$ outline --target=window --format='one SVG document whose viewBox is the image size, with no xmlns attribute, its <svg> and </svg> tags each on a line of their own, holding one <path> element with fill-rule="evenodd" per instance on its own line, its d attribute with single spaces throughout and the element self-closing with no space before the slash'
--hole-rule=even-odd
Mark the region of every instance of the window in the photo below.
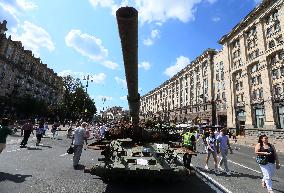
<svg viewBox="0 0 284 193">
<path fill-rule="evenodd" d="M 278 79 L 279 78 L 278 73 L 278 69 L 274 69 L 273 71 L 272 69 L 272 79 Z"/>
<path fill-rule="evenodd" d="M 282 76 L 284 76 L 284 67 L 283 65 L 280 69 L 281 75 Z"/>
<path fill-rule="evenodd" d="M 269 43 L 269 48 L 273 48 L 275 45 L 274 39 L 273 41 L 272 39 Z"/>
<path fill-rule="evenodd" d="M 251 68 L 251 73 L 253 73 L 257 71 L 257 65 L 256 64 L 252 66 L 254 67 Z"/>
<path fill-rule="evenodd" d="M 256 84 L 257 78 L 256 77 L 252 77 L 251 82 L 253 85 Z"/>
<path fill-rule="evenodd" d="M 257 80 L 258 84 L 262 84 L 262 81 L 261 76 L 257 76 Z"/>
<path fill-rule="evenodd" d="M 256 99 L 257 97 L 257 93 L 255 89 L 252 93 L 252 99 Z"/>
<path fill-rule="evenodd" d="M 280 23 L 281 22 L 277 21 L 274 26 L 274 30 L 275 32 L 279 32 L 281 30 Z"/>
<path fill-rule="evenodd" d="M 241 80 L 239 84 L 240 84 L 240 89 L 244 88 L 243 87 L 243 82 Z"/>
<path fill-rule="evenodd" d="M 277 45 L 278 44 L 284 43 L 283 42 L 283 38 L 281 34 L 280 36 L 276 38 Z"/>
<path fill-rule="evenodd" d="M 237 95 L 236 99 L 237 97 L 237 102 L 241 102 L 240 95 Z"/>
<path fill-rule="evenodd" d="M 236 90 L 239 91 L 240 90 L 240 86 L 239 83 L 236 83 Z"/>
<path fill-rule="evenodd" d="M 223 61 L 221 62 L 220 63 L 220 69 L 222 70 L 224 67 Z"/>
<path fill-rule="evenodd" d="M 262 88 L 260 89 L 259 90 L 259 98 L 261 98 L 262 100 L 263 96 L 263 88 Z"/>
<path fill-rule="evenodd" d="M 284 106 L 280 106 L 278 110 L 279 114 L 279 116 L 280 128 L 283 129 L 284 127 Z"/>
<path fill-rule="evenodd" d="M 279 53 L 278 56 L 279 60 L 280 60 L 284 59 L 284 51 L 283 51 Z M 274 56 L 275 58 L 277 57 L 275 56 Z"/>
<path fill-rule="evenodd" d="M 270 26 L 268 29 L 267 27 L 266 34 L 268 37 L 271 36 L 272 32 L 272 28 Z"/>
<path fill-rule="evenodd" d="M 265 120 L 265 113 L 264 108 L 256 108 L 255 111 L 255 117 L 256 125 L 255 123 L 256 128 L 263 128 Z"/>
<path fill-rule="evenodd" d="M 226 97 L 225 96 L 225 92 L 222 92 L 222 98 L 224 101 Z"/>
</svg>

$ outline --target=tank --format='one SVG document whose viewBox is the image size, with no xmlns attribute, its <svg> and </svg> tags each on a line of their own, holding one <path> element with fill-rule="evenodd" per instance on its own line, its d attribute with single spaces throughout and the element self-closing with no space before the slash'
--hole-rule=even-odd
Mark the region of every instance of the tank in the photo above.
<svg viewBox="0 0 284 193">
<path fill-rule="evenodd" d="M 116 15 L 122 48 L 127 86 L 128 90 L 128 101 L 134 134 L 130 138 L 116 139 L 107 144 L 101 153 L 103 157 L 99 158 L 99 163 L 92 168 L 91 172 L 105 180 L 142 178 L 147 179 L 179 179 L 175 177 L 182 177 L 190 175 L 190 166 L 191 156 L 196 154 L 187 149 L 182 148 L 176 137 L 169 137 L 170 135 L 169 129 L 160 125 L 143 125 L 139 124 L 140 96 L 138 92 L 138 13 L 136 9 L 131 7 L 122 7 L 117 10 Z M 187 165 L 185 165 L 185 158 L 186 160 Z"/>
</svg>

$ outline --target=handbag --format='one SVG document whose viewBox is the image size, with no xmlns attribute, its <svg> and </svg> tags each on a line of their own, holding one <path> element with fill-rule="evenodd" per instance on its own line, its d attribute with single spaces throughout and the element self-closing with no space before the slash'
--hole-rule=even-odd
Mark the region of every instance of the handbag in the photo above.
<svg viewBox="0 0 284 193">
<path fill-rule="evenodd" d="M 74 147 L 70 146 L 67 151 L 68 154 L 73 154 L 74 152 Z"/>
<path fill-rule="evenodd" d="M 256 162 L 261 165 L 265 165 L 268 164 L 268 156 L 261 155 L 257 155 L 256 158 Z"/>
</svg>

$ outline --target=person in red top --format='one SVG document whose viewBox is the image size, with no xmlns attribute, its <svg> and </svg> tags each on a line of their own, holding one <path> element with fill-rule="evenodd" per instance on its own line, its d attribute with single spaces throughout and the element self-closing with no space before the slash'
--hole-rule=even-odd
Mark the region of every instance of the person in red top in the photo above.
<svg viewBox="0 0 284 193">
<path fill-rule="evenodd" d="M 22 127 L 22 129 L 24 133 L 24 137 L 20 145 L 20 148 L 25 148 L 31 133 L 33 133 L 34 136 L 33 128 L 33 124 L 32 126 L 31 120 L 28 120 Z"/>
</svg>

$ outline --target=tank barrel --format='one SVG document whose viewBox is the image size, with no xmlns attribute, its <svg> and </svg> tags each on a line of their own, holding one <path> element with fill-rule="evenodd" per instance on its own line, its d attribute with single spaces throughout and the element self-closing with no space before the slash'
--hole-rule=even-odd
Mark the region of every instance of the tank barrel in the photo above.
<svg viewBox="0 0 284 193">
<path fill-rule="evenodd" d="M 121 7 L 116 11 L 116 15 L 121 42 L 122 48 L 126 79 L 128 91 L 128 98 L 127 96 L 130 111 L 130 115 L 132 119 L 132 123 L 134 126 L 138 126 L 139 120 L 140 96 L 138 92 L 138 12 L 135 8 L 131 7 Z"/>
</svg>

